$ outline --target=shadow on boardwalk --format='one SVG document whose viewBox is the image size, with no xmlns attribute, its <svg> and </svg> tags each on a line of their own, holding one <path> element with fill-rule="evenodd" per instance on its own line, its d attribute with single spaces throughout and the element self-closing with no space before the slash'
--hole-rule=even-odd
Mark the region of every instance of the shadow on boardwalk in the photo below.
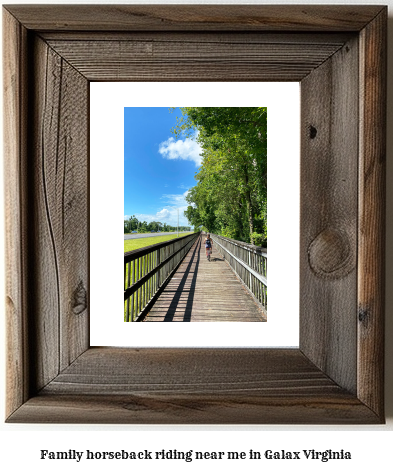
<svg viewBox="0 0 393 474">
<path fill-rule="evenodd" d="M 222 257 L 213 247 L 213 254 L 210 262 L 207 260 L 201 238 L 199 238 L 190 250 L 175 274 L 155 303 L 145 319 L 146 322 L 216 322 L 220 321 L 243 322 L 257 322 L 266 321 L 261 310 Z"/>
</svg>

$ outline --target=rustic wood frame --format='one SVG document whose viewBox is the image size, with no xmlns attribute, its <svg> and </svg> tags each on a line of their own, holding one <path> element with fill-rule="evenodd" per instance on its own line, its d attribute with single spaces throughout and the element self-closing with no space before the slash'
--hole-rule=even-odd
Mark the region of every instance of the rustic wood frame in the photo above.
<svg viewBox="0 0 393 474">
<path fill-rule="evenodd" d="M 386 50 L 386 6 L 218 6 L 210 6 L 12 5 L 3 7 L 4 36 L 5 124 L 7 319 L 7 422 L 45 423 L 383 423 L 384 245 Z M 89 347 L 88 291 L 89 287 L 88 235 L 89 177 L 89 80 L 263 81 L 292 80 L 301 82 L 302 109 L 301 122 L 301 295 L 299 349 L 133 349 Z"/>
</svg>

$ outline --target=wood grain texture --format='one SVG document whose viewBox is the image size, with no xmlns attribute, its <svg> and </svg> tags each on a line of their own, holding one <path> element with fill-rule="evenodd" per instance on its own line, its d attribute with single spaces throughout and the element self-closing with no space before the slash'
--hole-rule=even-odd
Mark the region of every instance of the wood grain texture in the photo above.
<svg viewBox="0 0 393 474">
<path fill-rule="evenodd" d="M 336 5 L 268 5 L 178 5 L 174 7 L 166 5 L 103 5 L 91 7 L 86 5 L 51 5 L 51 9 L 44 5 L 6 5 L 5 7 L 28 28 L 38 31 L 53 30 L 96 30 L 114 31 L 128 30 L 161 31 L 229 31 L 359 31 L 381 11 L 381 6 L 340 5 L 338 9 Z"/>
<path fill-rule="evenodd" d="M 192 41 L 162 41 L 154 40 L 112 41 L 109 35 L 106 41 L 80 40 L 76 41 L 52 40 L 48 42 L 62 57 L 89 80 L 124 81 L 154 81 L 161 80 L 165 81 L 194 80 L 213 81 L 256 80 L 267 81 L 284 80 L 299 81 L 342 47 L 342 43 L 313 41 L 314 35 L 294 43 L 267 42 L 266 37 L 260 43 L 238 42 L 228 39 L 226 43 L 222 40 L 199 43 Z"/>
<path fill-rule="evenodd" d="M 34 74 L 36 87 L 32 99 L 32 115 L 35 128 L 32 139 L 32 154 L 30 167 L 31 196 L 35 204 L 30 227 L 35 232 L 30 238 L 34 253 L 32 269 L 32 284 L 35 299 L 31 303 L 37 315 L 33 329 L 36 340 L 34 355 L 36 359 L 34 379 L 38 389 L 47 383 L 82 352 L 88 348 L 88 313 L 87 308 L 88 264 L 88 160 L 80 157 L 87 157 L 88 91 L 86 80 L 65 62 L 40 39 L 36 38 L 34 45 Z"/>
<path fill-rule="evenodd" d="M 22 158 L 26 151 L 26 123 L 24 119 L 27 105 L 25 92 L 22 85 L 26 79 L 26 59 L 27 31 L 7 12 L 3 12 L 3 36 L 4 118 L 4 142 L 3 146 L 4 166 L 4 182 L 12 185 L 6 186 L 4 198 L 5 210 L 5 242 L 7 250 L 5 257 L 6 278 L 5 299 L 7 338 L 7 364 L 6 371 L 7 377 L 6 412 L 11 413 L 27 400 L 29 395 L 27 347 L 26 314 L 24 310 L 26 306 L 26 273 L 24 268 L 27 256 L 26 249 L 23 244 L 26 229 L 24 224 L 25 220 L 24 203 L 26 197 L 23 191 L 26 181 L 26 171 L 25 164 Z"/>
<path fill-rule="evenodd" d="M 301 128 L 301 195 L 300 304 L 301 310 L 300 348 L 319 368 L 352 393 L 356 394 L 356 374 L 357 356 L 356 352 L 357 220 L 358 131 L 358 80 L 356 72 L 358 67 L 358 50 L 356 41 L 349 41 L 343 48 L 306 78 L 301 84 L 302 109 Z M 315 91 L 324 91 L 323 95 Z"/>
<path fill-rule="evenodd" d="M 231 396 L 215 392 L 214 396 L 189 394 L 178 395 L 175 387 L 172 395 L 143 396 L 133 395 L 66 395 L 52 394 L 33 397 L 7 421 L 15 423 L 66 423 L 113 424 L 222 424 L 282 424 L 285 419 L 296 425 L 313 424 L 374 424 L 380 422 L 369 410 L 354 397 L 346 394 L 338 395 L 331 390 L 317 396 L 315 390 L 312 400 L 308 397 L 263 397 L 258 393 L 248 396 L 241 391 Z"/>
<path fill-rule="evenodd" d="M 192 247 L 178 269 L 145 318 L 143 322 L 261 322 L 266 319 L 260 308 L 254 301 L 250 294 L 222 257 L 218 253 L 217 249 L 213 250 L 211 261 L 207 261 L 203 239 L 199 239 Z"/>
<path fill-rule="evenodd" d="M 384 10 L 376 19 L 362 31 L 360 38 L 361 57 L 360 72 L 360 141 L 359 186 L 358 273 L 358 372 L 359 398 L 372 409 L 383 416 L 384 340 L 385 250 L 385 205 L 386 129 L 386 62 L 387 42 L 385 25 L 387 20 L 387 10 Z"/>
<path fill-rule="evenodd" d="M 170 423 L 206 423 L 210 424 L 239 423 L 247 424 L 280 423 L 284 419 L 300 424 L 307 423 L 375 423 L 378 417 L 363 406 L 357 399 L 334 383 L 320 371 L 298 350 L 282 349 L 278 350 L 224 349 L 127 349 L 91 348 L 65 370 L 36 397 L 29 400 L 9 421 L 16 422 L 53 423 Z"/>
<path fill-rule="evenodd" d="M 190 31 L 126 31 L 106 30 L 102 31 L 50 30 L 48 31 L 39 31 L 39 37 L 48 43 L 60 41 L 71 41 L 75 42 L 82 41 L 86 42 L 92 41 L 93 37 L 95 42 L 109 41 L 118 42 L 148 42 L 169 43 L 173 42 L 205 44 L 210 43 L 251 44 L 320 44 L 341 46 L 351 38 L 357 36 L 357 32 L 322 32 L 318 31 L 305 33 L 300 31 L 296 32 L 286 32 L 284 36 L 281 32 L 267 32 L 219 31 L 196 32 Z"/>
<path fill-rule="evenodd" d="M 383 423 L 383 270 L 384 128 L 386 8 L 371 6 L 173 6 L 12 6 L 5 8 L 5 147 L 7 187 L 6 203 L 7 261 L 7 356 L 7 416 L 9 422 L 168 423 Z M 178 350 L 89 348 L 88 337 L 88 83 L 84 75 L 102 80 L 165 80 L 173 77 L 173 64 L 184 55 L 177 80 L 262 80 L 272 76 L 293 81 L 306 74 L 302 81 L 302 216 L 300 350 Z M 128 56 L 132 68 L 126 66 L 116 48 Z M 270 44 L 276 54 L 288 46 L 281 59 L 265 46 Z M 308 44 L 299 60 L 300 45 Z M 303 65 L 312 65 L 308 74 Z"/>
</svg>

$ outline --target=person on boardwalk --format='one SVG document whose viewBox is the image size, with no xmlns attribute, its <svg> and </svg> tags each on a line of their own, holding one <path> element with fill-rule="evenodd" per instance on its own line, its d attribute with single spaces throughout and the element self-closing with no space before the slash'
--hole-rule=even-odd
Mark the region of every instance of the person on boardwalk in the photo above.
<svg viewBox="0 0 393 474">
<path fill-rule="evenodd" d="M 210 237 L 210 234 L 207 234 L 207 237 L 206 237 L 204 242 L 206 251 L 206 256 L 209 261 L 210 261 L 210 257 L 212 253 L 213 242 L 212 241 Z"/>
</svg>

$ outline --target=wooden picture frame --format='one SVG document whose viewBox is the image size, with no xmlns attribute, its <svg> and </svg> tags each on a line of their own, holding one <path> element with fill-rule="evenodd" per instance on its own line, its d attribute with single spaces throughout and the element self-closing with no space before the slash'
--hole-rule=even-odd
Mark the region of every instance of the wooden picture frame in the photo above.
<svg viewBox="0 0 393 474">
<path fill-rule="evenodd" d="M 4 40 L 6 220 L 7 318 L 7 422 L 21 423 L 192 423 L 205 424 L 249 423 L 384 424 L 383 375 L 384 335 L 384 249 L 386 41 L 387 6 L 334 6 L 112 5 L 10 5 L 3 8 Z M 300 349 L 135 349 L 89 346 L 89 81 L 251 81 L 299 81 L 301 85 L 301 156 Z"/>
</svg>

